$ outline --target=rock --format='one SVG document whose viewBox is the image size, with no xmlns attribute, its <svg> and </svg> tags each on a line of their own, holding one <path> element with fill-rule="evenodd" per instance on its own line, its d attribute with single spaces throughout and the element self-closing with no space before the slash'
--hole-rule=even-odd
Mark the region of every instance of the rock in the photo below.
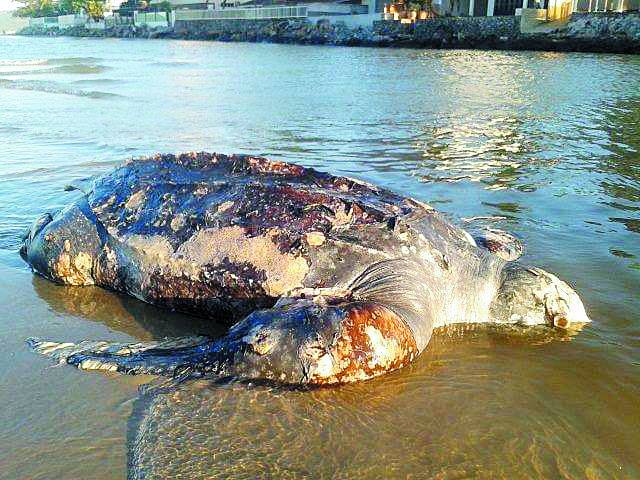
<svg viewBox="0 0 640 480">
<path fill-rule="evenodd" d="M 82 26 L 62 30 L 57 27 L 30 26 L 20 31 L 21 35 L 96 37 L 197 39 L 204 40 L 310 44 L 425 47 L 432 48 L 499 48 L 523 50 L 582 51 L 640 53 L 640 12 L 604 13 L 574 13 L 566 27 L 548 34 L 521 34 L 520 29 L 520 17 L 510 16 L 482 17 L 443 17 L 419 21 L 414 24 L 404 24 L 394 21 L 377 21 L 372 28 L 349 28 L 343 23 L 333 24 L 326 20 L 300 19 L 247 21 L 241 20 L 193 21 L 180 21 L 173 27 L 137 27 L 130 25 L 121 25 L 103 30 L 89 30 Z"/>
</svg>

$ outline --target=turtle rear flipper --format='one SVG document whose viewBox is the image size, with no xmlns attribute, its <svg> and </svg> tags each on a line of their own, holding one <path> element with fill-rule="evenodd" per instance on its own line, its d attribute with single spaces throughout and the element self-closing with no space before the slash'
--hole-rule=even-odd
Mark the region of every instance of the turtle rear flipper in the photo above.
<svg viewBox="0 0 640 480">
<path fill-rule="evenodd" d="M 32 338 L 27 340 L 27 344 L 35 351 L 53 359 L 62 364 L 69 364 L 83 370 L 93 370 L 115 372 L 133 375 L 138 374 L 149 374 L 173 376 L 187 367 L 199 364 L 210 352 L 215 342 L 207 337 L 199 336 L 184 337 L 155 342 L 126 344 L 122 343 L 98 341 L 85 341 L 77 344 L 50 342 Z"/>
</svg>

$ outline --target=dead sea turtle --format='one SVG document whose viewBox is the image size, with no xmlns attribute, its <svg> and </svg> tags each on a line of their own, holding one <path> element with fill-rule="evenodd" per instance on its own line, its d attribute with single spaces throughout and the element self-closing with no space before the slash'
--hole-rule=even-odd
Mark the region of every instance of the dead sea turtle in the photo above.
<svg viewBox="0 0 640 480">
<path fill-rule="evenodd" d="M 191 153 L 179 155 L 162 155 L 130 161 L 96 181 L 80 199 L 54 215 L 47 214 L 36 221 L 24 241 L 21 254 L 36 272 L 54 281 L 74 285 L 96 285 L 128 294 L 150 303 L 202 316 L 232 325 L 225 337 L 215 340 L 202 337 L 171 339 L 156 343 L 123 345 L 103 342 L 61 343 L 30 340 L 37 351 L 83 369 L 170 375 L 229 376 L 294 384 L 331 384 L 364 380 L 407 365 L 426 348 L 434 328 L 452 323 L 504 323 L 543 324 L 563 328 L 590 321 L 576 292 L 552 274 L 505 260 L 478 245 L 468 233 L 455 226 L 428 205 L 369 184 L 295 165 L 249 156 Z M 493 251 L 500 251 L 495 234 L 488 243 Z"/>
</svg>

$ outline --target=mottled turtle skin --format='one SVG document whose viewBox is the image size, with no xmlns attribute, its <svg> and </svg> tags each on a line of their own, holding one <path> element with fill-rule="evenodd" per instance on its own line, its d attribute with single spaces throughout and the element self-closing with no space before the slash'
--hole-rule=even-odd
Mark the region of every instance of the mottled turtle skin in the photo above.
<svg viewBox="0 0 640 480">
<path fill-rule="evenodd" d="M 136 373 L 219 375 L 257 378 L 295 384 L 330 384 L 364 380 L 409 364 L 427 345 L 434 328 L 451 323 L 482 322 L 544 324 L 565 328 L 588 320 L 578 295 L 565 283 L 545 271 L 508 262 L 477 245 L 473 238 L 426 204 L 373 185 L 295 165 L 256 157 L 198 153 L 134 159 L 95 181 L 91 190 L 61 212 L 39 218 L 26 236 L 21 254 L 36 272 L 56 282 L 74 285 L 96 285 L 132 295 L 149 303 L 210 318 L 232 326 L 225 337 L 215 340 L 199 338 L 169 340 L 156 344 L 114 345 L 102 342 L 74 344 L 30 341 L 34 349 L 81 368 Z"/>
</svg>

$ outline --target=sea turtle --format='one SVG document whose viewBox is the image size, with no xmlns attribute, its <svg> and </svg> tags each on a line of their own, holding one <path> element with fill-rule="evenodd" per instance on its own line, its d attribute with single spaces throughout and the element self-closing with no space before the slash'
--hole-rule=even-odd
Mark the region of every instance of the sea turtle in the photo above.
<svg viewBox="0 0 640 480">
<path fill-rule="evenodd" d="M 104 342 L 58 343 L 32 339 L 29 344 L 38 351 L 83 369 L 182 376 L 227 376 L 295 384 L 323 385 L 364 380 L 407 365 L 426 348 L 434 328 L 453 323 L 501 323 L 544 324 L 560 328 L 589 321 L 581 300 L 571 287 L 548 272 L 499 258 L 499 235 L 490 238 L 491 249 L 479 247 L 472 237 L 426 204 L 370 184 L 296 165 L 252 156 L 197 153 L 162 155 L 132 160 L 96 180 L 83 196 L 60 212 L 38 218 L 27 235 L 20 253 L 36 272 L 56 282 L 74 285 L 96 285 L 132 295 L 149 303 L 202 316 L 233 326 L 223 338 L 190 337 L 145 344 L 112 344 Z"/>
</svg>

